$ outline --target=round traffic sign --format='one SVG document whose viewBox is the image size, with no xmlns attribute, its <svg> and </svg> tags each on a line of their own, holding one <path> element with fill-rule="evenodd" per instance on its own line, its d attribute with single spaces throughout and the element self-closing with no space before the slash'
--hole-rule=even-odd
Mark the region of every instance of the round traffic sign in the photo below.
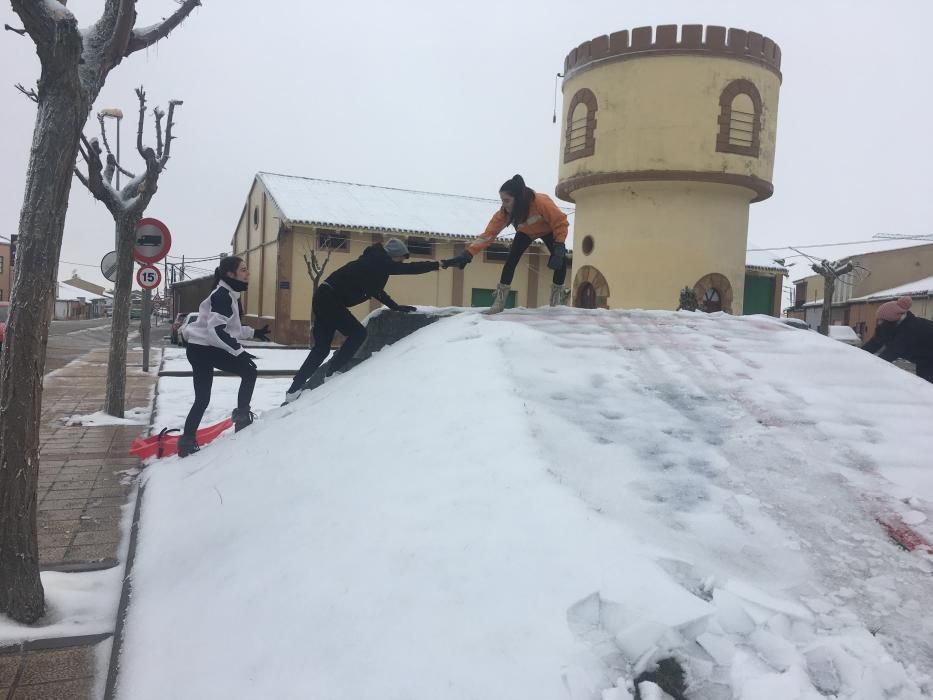
<svg viewBox="0 0 933 700">
<path fill-rule="evenodd" d="M 152 265 L 144 265 L 138 269 L 136 277 L 138 283 L 141 288 L 150 290 L 156 288 L 161 284 L 162 276 L 158 268 Z"/>
<path fill-rule="evenodd" d="M 135 259 L 141 263 L 154 263 L 164 258 L 168 253 L 171 247 L 171 236 L 165 224 L 155 218 L 144 218 L 139 220 L 136 227 L 136 241 L 133 254 Z"/>
<path fill-rule="evenodd" d="M 108 281 L 115 282 L 117 267 L 117 255 L 116 251 L 111 251 L 103 257 L 100 264 L 100 268 L 103 275 Z"/>
</svg>

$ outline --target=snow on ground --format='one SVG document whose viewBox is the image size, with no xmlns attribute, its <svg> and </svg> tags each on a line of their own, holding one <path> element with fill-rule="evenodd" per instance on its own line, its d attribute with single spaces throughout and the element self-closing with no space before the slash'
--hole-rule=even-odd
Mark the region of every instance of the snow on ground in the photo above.
<svg viewBox="0 0 933 700">
<path fill-rule="evenodd" d="M 249 347 L 248 351 L 257 356 L 256 364 L 259 370 L 291 370 L 296 372 L 309 353 L 309 349 L 274 349 L 258 345 Z M 191 371 L 191 366 L 186 357 L 185 348 L 167 347 L 164 351 L 165 355 L 165 360 L 162 370 L 167 371 Z"/>
<path fill-rule="evenodd" d="M 270 410 L 248 430 L 222 438 L 190 459 L 164 459 L 148 467 L 119 685 L 119 698 L 505 698 L 629 700 L 633 677 L 672 655 L 686 668 L 690 700 L 909 699 L 933 697 L 933 561 L 889 542 L 875 517 L 895 513 L 933 541 L 933 430 L 933 386 L 853 347 L 764 318 L 660 312 L 585 311 L 562 308 L 484 316 L 471 312 L 434 323 L 284 408 Z"/>
<path fill-rule="evenodd" d="M 73 415 L 65 419 L 65 425 L 70 426 L 74 426 L 97 427 L 115 425 L 145 425 L 149 423 L 150 409 L 149 405 L 126 410 L 123 418 L 118 418 L 101 411 L 86 415 Z"/>
</svg>

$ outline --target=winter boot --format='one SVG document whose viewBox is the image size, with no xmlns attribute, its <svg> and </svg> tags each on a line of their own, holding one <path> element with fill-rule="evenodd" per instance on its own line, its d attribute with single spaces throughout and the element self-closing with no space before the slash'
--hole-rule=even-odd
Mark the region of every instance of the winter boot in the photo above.
<svg viewBox="0 0 933 700">
<path fill-rule="evenodd" d="M 200 450 L 195 437 L 196 436 L 183 434 L 178 440 L 176 445 L 177 453 L 180 458 L 184 458 Z"/>
<path fill-rule="evenodd" d="M 494 314 L 502 312 L 505 308 L 510 290 L 510 285 L 498 283 L 496 288 L 494 300 L 489 309 L 484 312 L 486 314 Z"/>
<path fill-rule="evenodd" d="M 568 300 L 569 295 L 562 285 L 552 283 L 550 289 L 550 295 L 549 306 L 553 307 L 555 306 L 566 305 Z"/>
<path fill-rule="evenodd" d="M 252 424 L 255 416 L 249 409 L 242 411 L 238 408 L 233 410 L 232 415 L 235 431 L 236 433 Z"/>
</svg>

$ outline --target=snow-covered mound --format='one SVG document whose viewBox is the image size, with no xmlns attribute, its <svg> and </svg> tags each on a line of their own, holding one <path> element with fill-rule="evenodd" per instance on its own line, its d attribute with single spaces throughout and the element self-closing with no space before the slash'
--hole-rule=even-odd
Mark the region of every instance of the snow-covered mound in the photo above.
<svg viewBox="0 0 933 700">
<path fill-rule="evenodd" d="M 188 460 L 166 459 L 148 468 L 119 686 L 121 699 L 244 698 L 627 700 L 635 695 L 632 680 L 664 658 L 674 657 L 686 670 L 687 698 L 707 700 L 911 699 L 933 697 L 933 558 L 896 547 L 876 519 L 894 516 L 933 542 L 933 386 L 853 347 L 764 318 L 683 313 L 586 311 L 560 308 L 485 316 L 467 312 L 421 330 L 285 408 L 268 411 L 251 429 L 222 439 Z M 646 682 L 643 697 L 659 696 Z"/>
</svg>

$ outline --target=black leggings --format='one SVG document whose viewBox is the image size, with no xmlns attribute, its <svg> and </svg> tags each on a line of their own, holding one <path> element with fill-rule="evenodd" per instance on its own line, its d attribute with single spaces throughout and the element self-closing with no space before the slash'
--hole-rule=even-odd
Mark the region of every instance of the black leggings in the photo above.
<svg viewBox="0 0 933 700">
<path fill-rule="evenodd" d="M 500 284 L 511 285 L 515 270 L 521 257 L 534 240 L 525 234 L 518 232 L 514 237 L 500 279 Z M 553 284 L 563 285 L 566 277 L 566 258 L 561 267 L 553 272 Z M 553 253 L 555 243 L 554 234 L 550 233 L 540 238 L 550 253 Z"/>
<path fill-rule="evenodd" d="M 289 391 L 297 390 L 310 378 L 330 353 L 330 347 L 336 332 L 339 331 L 347 338 L 327 366 L 326 375 L 330 376 L 346 365 L 363 343 L 367 335 L 365 328 L 337 298 L 329 285 L 323 283 L 316 293 L 312 301 L 312 309 L 314 313 L 313 346 L 308 356 L 295 376 Z"/>
<path fill-rule="evenodd" d="M 213 369 L 217 369 L 240 376 L 241 380 L 238 395 L 237 410 L 242 411 L 249 411 L 257 373 L 255 365 L 245 352 L 235 357 L 221 348 L 194 344 L 188 344 L 187 349 L 187 357 L 192 366 L 195 400 L 186 420 L 183 434 L 194 437 L 210 401 L 213 378 Z"/>
</svg>

